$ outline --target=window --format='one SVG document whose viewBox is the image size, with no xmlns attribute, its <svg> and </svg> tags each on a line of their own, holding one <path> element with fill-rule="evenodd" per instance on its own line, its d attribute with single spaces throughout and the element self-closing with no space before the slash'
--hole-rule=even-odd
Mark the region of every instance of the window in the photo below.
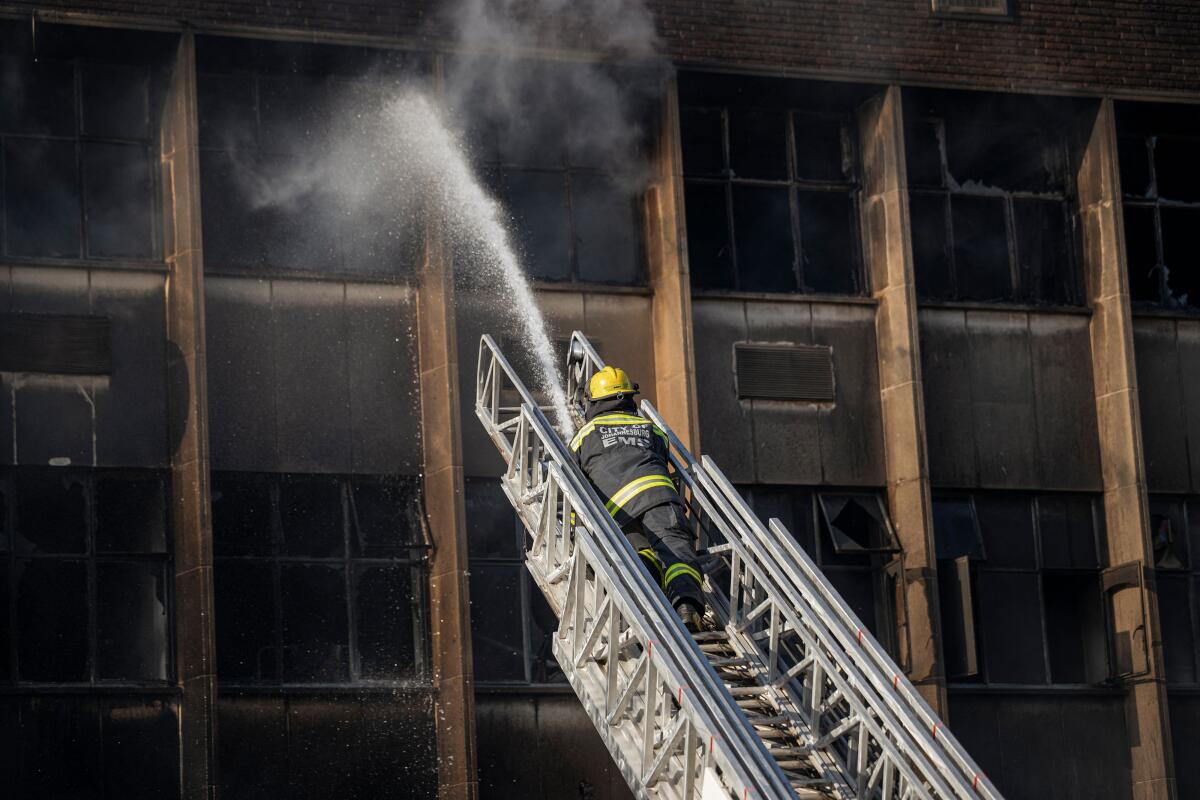
<svg viewBox="0 0 1200 800">
<path fill-rule="evenodd" d="M 4 23 L 0 32 L 0 217 L 3 231 L 0 254 L 9 259 L 39 258 L 150 260 L 160 258 L 156 188 L 158 99 L 151 66 L 48 55 L 40 50 L 36 59 L 28 43 L 16 43 L 12 24 Z"/>
<path fill-rule="evenodd" d="M 161 473 L 149 471 L 23 467 L 0 472 L 0 684 L 166 684 L 174 678 L 170 663 L 171 602 L 173 581 L 170 564 L 165 478 Z"/>
<path fill-rule="evenodd" d="M 346 48 L 199 38 L 197 48 L 200 172 L 206 268 L 212 271 L 255 271 L 357 274 L 371 276 L 409 274 L 423 240 L 424 218 L 416 201 L 399 189 L 387 166 L 394 144 L 363 109 L 378 110 L 389 100 L 385 78 L 417 71 L 400 53 L 370 54 Z"/>
<path fill-rule="evenodd" d="M 280 474 L 214 473 L 212 482 L 218 672 L 223 685 L 284 684 L 422 684 L 428 680 L 425 541 L 418 484 L 415 478 Z"/>
<path fill-rule="evenodd" d="M 944 651 L 949 678 L 991 684 L 1092 684 L 1104 681 L 1109 674 L 1099 559 L 1099 517 L 1091 497 L 1078 495 L 987 493 L 939 493 L 934 496 L 934 519 Z"/>
<path fill-rule="evenodd" d="M 472 635 L 476 681 L 480 683 L 541 684 L 566 682 L 552 652 L 552 637 L 558 626 L 558 621 L 525 567 L 525 532 L 498 480 L 467 478 L 466 483 L 466 513 L 471 573 L 470 583 Z"/>
<path fill-rule="evenodd" d="M 932 11 L 941 16 L 958 16 L 987 19 L 1002 19 L 1010 17 L 1015 0 L 932 0 Z"/>
<path fill-rule="evenodd" d="M 596 119 L 597 112 L 587 107 L 594 66 L 527 62 L 505 63 L 511 102 L 499 103 L 494 96 L 472 97 L 468 102 L 473 120 L 472 151 L 491 189 L 502 202 L 526 272 L 536 280 L 643 285 L 646 281 L 640 221 L 640 191 L 645 182 L 641 136 L 623 136 L 615 128 L 628 124 L 622 120 Z M 615 92 L 638 79 L 605 74 L 598 79 Z M 629 98 L 604 98 L 608 106 L 627 106 Z M 603 136 L 586 127 L 593 123 L 611 127 Z M 495 87 L 480 85 L 473 87 L 480 93 Z"/>
<path fill-rule="evenodd" d="M 1165 496 L 1150 496 L 1150 520 L 1155 562 L 1159 612 L 1166 676 L 1170 684 L 1194 684 L 1200 682 L 1200 663 L 1197 648 L 1200 643 L 1200 562 L 1200 500 Z"/>
<path fill-rule="evenodd" d="M 1082 301 L 1073 221 L 1075 202 L 1067 141 L 1063 132 L 1068 108 L 1051 99 L 913 91 L 906 94 L 906 143 L 913 250 L 919 298 L 926 300 L 1033 303 L 1051 305 L 1077 305 Z"/>
<path fill-rule="evenodd" d="M 800 82 L 740 79 L 694 74 L 681 77 L 681 123 L 689 263 L 694 288 L 756 292 L 858 294 L 864 291 L 859 240 L 856 130 L 849 107 L 829 102 L 825 92 Z"/>
<path fill-rule="evenodd" d="M 1200 173 L 1193 154 L 1200 143 L 1200 115 L 1192 107 L 1127 103 L 1117 106 L 1118 155 L 1123 199 L 1127 265 L 1132 299 L 1138 306 L 1176 311 L 1200 311 L 1200 269 L 1194 256 L 1200 247 Z"/>
<path fill-rule="evenodd" d="M 778 518 L 801 546 L 814 560 L 848 605 L 885 648 L 896 657 L 900 650 L 897 641 L 895 620 L 902 588 L 897 581 L 900 549 L 881 498 L 876 493 L 817 491 L 799 487 L 756 485 L 738 488 L 762 521 Z"/>
</svg>

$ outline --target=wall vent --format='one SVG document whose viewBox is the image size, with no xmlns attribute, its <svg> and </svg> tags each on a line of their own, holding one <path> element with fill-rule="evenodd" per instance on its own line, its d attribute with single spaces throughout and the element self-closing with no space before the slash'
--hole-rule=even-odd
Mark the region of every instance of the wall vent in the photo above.
<svg viewBox="0 0 1200 800">
<path fill-rule="evenodd" d="M 39 314 L 0 314 L 0 371 L 60 374 L 107 374 L 111 372 L 111 339 L 110 320 L 104 317 Z"/>
<path fill-rule="evenodd" d="M 834 401 L 834 375 L 831 348 L 826 346 L 796 345 L 767 345 L 737 343 L 735 347 L 735 364 L 738 397 L 784 400 Z"/>
<path fill-rule="evenodd" d="M 936 14 L 953 15 L 978 16 L 996 18 L 1006 18 L 1012 16 L 1012 10 L 1015 0 L 932 0 L 932 9 Z"/>
</svg>

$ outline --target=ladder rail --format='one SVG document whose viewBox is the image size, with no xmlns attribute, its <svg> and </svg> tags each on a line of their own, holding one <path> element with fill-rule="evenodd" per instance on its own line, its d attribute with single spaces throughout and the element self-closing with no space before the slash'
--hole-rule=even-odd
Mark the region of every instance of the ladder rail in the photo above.
<svg viewBox="0 0 1200 800">
<path fill-rule="evenodd" d="M 876 712 L 886 710 L 894 731 L 902 729 L 913 756 L 924 762 L 927 774 L 949 780 L 955 789 L 949 796 L 1001 800 L 999 792 L 953 735 L 947 730 L 916 690 L 778 519 L 771 519 L 766 527 L 707 455 L 698 463 L 649 402 L 643 401 L 642 410 L 666 432 L 672 443 L 671 461 L 696 498 L 705 500 L 707 514 L 715 520 L 723 519 L 716 506 L 732 507 L 735 518 L 726 521 L 725 536 L 732 541 L 749 528 L 745 544 L 760 558 L 767 556 L 771 576 L 785 575 L 789 594 L 802 603 L 826 632 L 826 638 L 854 665 L 856 674 L 864 679 L 861 687 L 875 690 L 866 699 Z M 568 397 L 576 400 L 590 375 L 605 364 L 585 336 L 576 330 L 572 336 L 568 358 L 567 381 Z M 738 555 L 743 560 L 750 556 L 744 548 Z"/>
<path fill-rule="evenodd" d="M 585 621 L 580 574 L 596 575 L 592 611 L 600 594 L 608 598 L 606 610 L 613 617 L 612 632 L 625 631 L 644 648 L 648 672 L 663 676 L 677 693 L 678 710 L 669 746 L 682 740 L 688 765 L 696 765 L 695 753 L 685 749 L 707 740 L 709 747 L 702 759 L 718 767 L 730 790 L 765 798 L 795 797 L 785 776 L 757 738 L 725 688 L 638 563 L 626 539 L 602 508 L 593 488 L 580 478 L 565 446 L 489 335 L 482 337 L 476 384 L 476 413 L 506 461 L 505 490 L 540 551 L 528 554 L 531 571 L 561 616 L 556 649 L 571 630 L 577 638 Z M 520 407 L 502 405 L 503 379 L 511 383 L 522 399 Z M 569 662 L 562 665 L 582 697 L 586 675 Z M 625 753 L 613 750 L 625 776 L 645 790 L 644 777 L 631 775 Z M 574 607 L 567 605 L 571 598 L 554 587 L 565 580 L 575 582 Z M 660 774 L 672 757 L 668 749 L 654 766 Z M 685 788 L 699 789 L 694 772 L 683 777 Z M 611 670 L 608 690 L 619 684 L 620 676 Z M 589 634 L 601 641 L 604 635 L 594 627 Z M 536 517 L 532 510 L 540 495 L 541 501 Z M 610 666 L 620 663 L 619 659 L 607 659 Z"/>
</svg>

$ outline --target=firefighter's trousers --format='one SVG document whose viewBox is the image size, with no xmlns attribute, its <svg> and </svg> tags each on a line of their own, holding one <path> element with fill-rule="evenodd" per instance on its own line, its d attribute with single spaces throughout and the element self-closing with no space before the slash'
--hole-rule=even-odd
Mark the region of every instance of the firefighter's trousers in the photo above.
<svg viewBox="0 0 1200 800">
<path fill-rule="evenodd" d="M 687 524 L 684 507 L 675 501 L 649 508 L 640 517 L 625 527 L 624 531 L 642 560 L 674 606 L 684 601 L 692 602 L 699 609 L 705 608 L 701 587 L 702 575 L 697 561 L 691 532 Z"/>
</svg>

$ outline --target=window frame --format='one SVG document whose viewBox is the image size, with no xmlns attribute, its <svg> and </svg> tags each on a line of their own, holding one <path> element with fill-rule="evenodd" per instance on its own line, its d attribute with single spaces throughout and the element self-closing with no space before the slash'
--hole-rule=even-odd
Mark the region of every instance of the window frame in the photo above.
<svg viewBox="0 0 1200 800">
<path fill-rule="evenodd" d="M 3 507 L 5 547 L 0 548 L 0 568 L 6 571 L 8 583 L 9 678 L 0 682 L 0 688 L 15 687 L 18 691 L 58 690 L 69 687 L 151 689 L 176 687 L 174 550 L 169 478 L 167 470 L 147 468 L 71 467 L 50 467 L 23 465 L 0 468 L 0 490 L 7 501 Z M 20 676 L 18 593 L 18 568 L 21 563 L 82 562 L 85 570 L 86 654 L 86 679 L 79 681 L 22 680 Z M 98 567 L 105 565 L 157 564 L 162 581 L 163 592 L 165 678 L 159 680 L 100 677 L 99 670 L 101 648 L 99 624 L 100 595 Z M 47 553 L 23 552 L 16 547 L 16 516 L 20 502 L 16 495 L 16 479 L 20 473 L 43 475 L 69 475 L 83 484 L 87 529 L 84 533 L 83 549 L 77 553 Z M 163 548 L 161 552 L 139 551 L 101 551 L 98 545 L 97 482 L 102 479 L 156 480 L 163 502 Z"/>
<path fill-rule="evenodd" d="M 1188 565 L 1183 567 L 1163 567 L 1156 563 L 1152 564 L 1156 579 L 1187 583 L 1188 605 L 1188 619 L 1192 636 L 1192 681 L 1181 681 L 1167 680 L 1171 687 L 1200 687 L 1200 565 L 1196 562 L 1200 555 L 1192 545 L 1200 543 L 1200 535 L 1193 543 L 1191 531 L 1193 513 L 1200 516 L 1200 498 L 1191 495 L 1154 494 L 1149 497 L 1152 504 L 1170 504 L 1178 506 L 1183 523 L 1183 533 L 1181 539 L 1188 556 Z M 1164 629 L 1161 634 L 1166 648 L 1166 633 Z M 1194 522 L 1200 527 L 1200 519 Z M 1158 606 L 1161 610 L 1161 595 Z M 1160 609 L 1160 629 L 1162 629 Z M 1164 661 L 1164 680 L 1166 666 Z"/>
<path fill-rule="evenodd" d="M 397 556 L 362 555 L 355 550 L 355 529 L 349 509 L 349 493 L 360 484 L 384 484 L 399 477 L 416 482 L 417 502 L 423 505 L 419 480 L 414 476 L 257 472 L 226 470 L 212 472 L 212 484 L 236 475 L 235 480 L 260 481 L 266 484 L 269 501 L 268 515 L 271 536 L 269 552 L 233 554 L 220 553 L 214 540 L 214 573 L 224 564 L 238 563 L 264 566 L 270 570 L 273 633 L 270 641 L 259 650 L 275 650 L 274 677 L 223 679 L 218 665 L 217 676 L 221 690 L 313 688 L 354 689 L 388 688 L 393 689 L 425 689 L 432 685 L 433 666 L 430 639 L 428 559 L 432 548 L 421 509 L 420 539 L 397 547 Z M 312 566 L 340 568 L 344 592 L 347 655 L 344 680 L 287 681 L 284 664 L 288 643 L 282 638 L 285 615 L 283 572 L 284 566 Z M 413 615 L 414 659 L 411 678 L 363 678 L 359 640 L 359 619 L 356 609 L 358 574 L 363 568 L 372 567 L 408 567 L 414 596 Z M 342 539 L 340 553 L 326 556 L 291 555 L 284 552 L 285 537 L 282 527 L 280 486 L 289 480 L 298 479 L 327 479 L 337 483 L 342 505 Z"/>
</svg>

